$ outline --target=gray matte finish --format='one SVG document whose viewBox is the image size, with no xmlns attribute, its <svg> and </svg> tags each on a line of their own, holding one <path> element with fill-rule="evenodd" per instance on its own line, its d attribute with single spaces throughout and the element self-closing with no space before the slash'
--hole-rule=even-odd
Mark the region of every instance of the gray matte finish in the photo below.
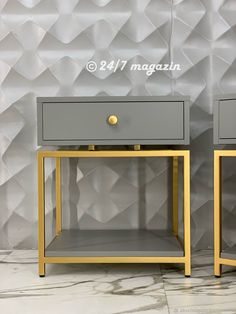
<svg viewBox="0 0 236 314">
<path fill-rule="evenodd" d="M 38 98 L 38 141 L 39 145 L 73 145 L 106 144 L 110 145 L 121 144 L 188 144 L 189 140 L 189 105 L 188 98 L 179 96 L 155 97 L 148 97 L 66 97 Z M 107 117 L 112 114 L 117 115 L 119 120 L 117 125 L 112 126 L 107 123 Z"/>
<path fill-rule="evenodd" d="M 177 239 L 172 233 L 167 231 L 145 230 L 63 230 L 61 234 L 58 236 L 50 243 L 45 252 L 46 256 L 174 256 L 183 256 L 183 249 Z"/>
<path fill-rule="evenodd" d="M 215 101 L 214 106 L 214 144 L 236 144 L 236 94 L 229 94 L 231 95 L 226 95 L 218 96 Z"/>
<path fill-rule="evenodd" d="M 226 249 L 222 251 L 221 256 L 223 258 L 232 259 L 236 259 L 236 245 L 233 245 L 235 246 Z"/>
</svg>

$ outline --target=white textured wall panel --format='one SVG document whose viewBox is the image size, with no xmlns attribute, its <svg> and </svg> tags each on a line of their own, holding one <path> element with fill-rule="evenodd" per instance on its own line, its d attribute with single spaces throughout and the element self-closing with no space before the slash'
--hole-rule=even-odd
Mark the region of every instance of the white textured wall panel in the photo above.
<svg viewBox="0 0 236 314">
<path fill-rule="evenodd" d="M 95 95 L 167 95 L 173 93 L 190 95 L 193 103 L 191 109 L 191 140 L 192 162 L 191 166 L 192 206 L 192 242 L 194 247 L 212 247 L 213 206 L 212 141 L 212 100 L 215 93 L 235 92 L 236 78 L 236 1 L 230 0 L 85 0 L 1 0 L 0 5 L 0 203 L 0 248 L 30 248 L 36 246 L 37 232 L 36 115 L 36 96 Z M 67 211 L 62 214 L 65 227 L 96 228 L 132 228 L 147 226 L 151 228 L 168 226 L 167 218 L 170 201 L 168 197 L 169 185 L 168 161 L 164 159 L 136 160 L 100 159 L 95 161 L 87 160 L 63 161 L 63 204 Z M 102 60 L 110 61 L 120 59 L 128 61 L 128 65 L 135 63 L 164 63 L 172 61 L 181 65 L 182 70 L 173 72 L 157 72 L 148 77 L 144 72 L 119 71 L 115 73 L 98 71 L 90 73 L 84 68 L 89 59 L 98 62 Z M 50 162 L 47 166 L 47 217 L 52 217 L 53 199 L 49 197 L 52 189 L 54 164 Z M 227 211 L 225 224 L 231 226 L 232 217 L 235 219 L 235 206 L 232 198 L 226 196 L 225 207 Z M 225 181 L 233 191 L 235 171 L 232 176 L 232 167 L 226 165 Z M 232 244 L 233 234 L 228 233 L 223 237 L 227 243 Z"/>
</svg>

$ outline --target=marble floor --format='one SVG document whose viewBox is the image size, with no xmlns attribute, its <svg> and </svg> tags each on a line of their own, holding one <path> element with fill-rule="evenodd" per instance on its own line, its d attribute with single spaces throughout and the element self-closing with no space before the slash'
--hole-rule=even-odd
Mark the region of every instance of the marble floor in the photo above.
<svg viewBox="0 0 236 314">
<path fill-rule="evenodd" d="M 19 251 L 0 251 L 0 314 L 7 314 L 63 314 L 131 314 L 136 313 L 140 314 L 173 313 L 236 313 L 236 269 L 232 267 L 224 268 L 223 277 L 218 279 L 213 276 L 213 259 L 211 251 L 198 251 L 193 254 L 192 278 L 184 278 L 182 267 L 174 265 L 132 264 L 126 264 L 72 265 L 47 265 L 47 277 L 39 278 L 37 274 L 37 251 Z"/>
</svg>

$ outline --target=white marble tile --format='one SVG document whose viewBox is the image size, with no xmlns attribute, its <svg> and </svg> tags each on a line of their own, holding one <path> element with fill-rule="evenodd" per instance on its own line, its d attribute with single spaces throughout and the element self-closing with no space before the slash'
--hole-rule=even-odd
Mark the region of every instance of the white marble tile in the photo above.
<svg viewBox="0 0 236 314">
<path fill-rule="evenodd" d="M 15 263 L 13 262 L 20 263 L 37 263 L 38 253 L 38 251 L 36 250 L 15 250 L 8 254 L 7 257 L 3 260 L 10 263 Z"/>
<path fill-rule="evenodd" d="M 214 261 L 213 256 L 213 251 L 209 250 L 203 250 L 201 251 L 196 251 L 192 252 L 191 264 L 192 273 L 192 277 L 198 277 L 213 276 L 213 265 Z M 170 278 L 184 278 L 184 265 L 180 264 L 162 264 L 160 265 L 161 273 L 165 279 Z"/>
<path fill-rule="evenodd" d="M 87 297 L 64 295 L 59 297 L 55 296 L 49 297 L 28 297 L 6 299 L 1 300 L 1 307 L 5 309 L 3 314 L 15 314 L 17 308 L 17 314 L 47 314 L 52 313 L 63 314 L 67 313 L 74 314 L 82 313 L 91 314 L 129 314 L 133 313 L 166 314 L 168 313 L 168 309 L 166 305 L 158 304 L 154 298 L 148 297 L 118 296 L 120 297 L 115 296 L 103 297 L 105 296 Z"/>
<path fill-rule="evenodd" d="M 10 250 L 0 250 L 0 261 L 4 260 L 11 252 Z"/>
<path fill-rule="evenodd" d="M 232 272 L 232 270 L 224 273 L 221 278 L 215 278 L 213 271 L 213 259 L 212 252 L 206 251 L 204 252 L 194 252 L 193 257 L 193 261 L 192 274 L 191 278 L 186 278 L 182 276 L 177 272 L 168 273 L 163 275 L 164 287 L 170 312 L 171 313 L 236 313 L 236 297 L 235 299 L 236 291 L 236 271 Z"/>
<path fill-rule="evenodd" d="M 139 274 L 137 267 L 133 269 L 131 265 L 125 265 L 130 267 L 129 272 L 127 267 L 124 273 L 116 272 L 116 266 L 114 270 L 112 265 L 64 265 L 47 265 L 47 271 L 48 275 L 44 278 L 39 278 L 37 272 L 37 264 L 15 263 L 5 261 L 0 266 L 2 277 L 0 283 L 0 292 L 7 294 L 13 291 L 21 294 L 25 292 L 29 291 L 33 294 L 43 294 L 45 289 L 51 293 L 64 294 L 62 293 L 88 295 L 144 295 L 153 294 L 153 290 L 157 292 L 161 295 L 164 295 L 163 283 L 160 275 L 154 273 L 150 275 L 150 269 L 147 270 L 147 274 L 145 276 L 143 266 Z"/>
<path fill-rule="evenodd" d="M 204 313 L 231 314 L 235 314 L 236 310 L 236 304 L 235 295 L 230 297 L 225 296 L 221 297 L 211 296 L 206 294 L 204 295 L 194 296 L 190 295 L 186 295 L 181 298 L 177 295 L 175 296 L 167 297 L 169 310 L 169 313 L 199 313 L 206 314 Z"/>
<path fill-rule="evenodd" d="M 25 313 L 32 313 L 33 308 L 35 313 L 77 313 L 97 313 L 123 313 L 168 313 L 168 309 L 161 275 L 159 265 L 125 264 L 95 264 L 89 265 L 83 264 L 47 265 L 46 270 L 48 275 L 44 278 L 39 278 L 37 272 L 37 251 L 14 251 L 0 265 L 1 278 L 0 285 L 0 292 L 1 304 L 7 309 L 3 314 L 15 313 L 16 309 L 18 314 Z"/>
<path fill-rule="evenodd" d="M 35 314 L 62 313 L 111 314 L 130 314 L 134 313 L 141 314 L 194 313 L 236 313 L 236 269 L 227 267 L 222 277 L 218 279 L 213 276 L 213 266 L 212 251 L 194 252 L 193 257 L 192 278 L 184 278 L 183 265 L 173 265 L 141 264 L 75 264 L 47 265 L 45 278 L 38 278 L 37 251 L 13 251 L 13 252 L 0 255 L 4 257 L 0 263 L 1 278 L 0 283 L 0 294 L 1 304 L 4 308 L 4 314 L 15 314 L 17 308 L 17 314 L 31 314 L 33 309 Z"/>
</svg>

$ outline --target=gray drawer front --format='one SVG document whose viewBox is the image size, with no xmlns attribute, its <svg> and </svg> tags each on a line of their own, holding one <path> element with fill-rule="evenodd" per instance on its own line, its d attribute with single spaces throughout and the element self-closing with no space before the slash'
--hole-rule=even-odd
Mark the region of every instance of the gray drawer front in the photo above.
<svg viewBox="0 0 236 314">
<path fill-rule="evenodd" d="M 236 96 L 235 99 L 227 99 L 227 96 L 226 99 L 220 99 L 216 101 L 215 106 L 216 107 L 214 113 L 214 143 L 217 144 L 236 144 Z M 229 95 L 228 98 L 230 98 Z"/>
<path fill-rule="evenodd" d="M 186 143 L 185 120 L 186 113 L 184 101 L 108 101 L 104 102 L 94 101 L 54 101 L 42 101 L 41 108 L 38 113 L 41 118 L 39 122 L 39 144 L 58 145 L 109 144 L 109 145 L 118 144 L 167 144 L 171 143 L 176 144 L 182 144 Z M 116 115 L 118 119 L 118 124 L 111 126 L 107 120 L 110 115 Z"/>
</svg>

